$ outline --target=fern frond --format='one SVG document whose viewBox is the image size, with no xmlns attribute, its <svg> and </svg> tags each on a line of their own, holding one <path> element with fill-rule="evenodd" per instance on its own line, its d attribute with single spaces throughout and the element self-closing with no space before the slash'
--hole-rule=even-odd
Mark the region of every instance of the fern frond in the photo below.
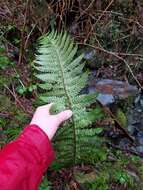
<svg viewBox="0 0 143 190">
<path fill-rule="evenodd" d="M 88 77 L 88 72 L 83 72 L 84 64 L 82 63 L 83 55 L 77 56 L 77 47 L 66 32 L 57 33 L 53 31 L 41 38 L 40 37 L 38 54 L 36 55 L 35 66 L 34 66 L 37 71 L 36 77 L 41 80 L 43 83 L 38 85 L 45 91 L 39 97 L 43 102 L 47 103 L 54 102 L 57 107 L 57 110 L 62 110 L 67 108 L 73 110 L 73 116 L 70 121 L 65 123 L 59 130 L 56 135 L 55 142 L 56 150 L 58 151 L 57 156 L 58 162 L 62 166 L 69 165 L 81 162 L 86 159 L 82 159 L 85 155 L 88 159 L 87 153 L 95 149 L 93 142 L 96 136 L 96 132 L 93 128 L 89 128 L 89 125 L 93 123 L 97 119 L 103 117 L 99 108 L 95 109 L 87 109 L 87 106 L 95 102 L 96 95 L 95 93 L 89 94 L 80 94 L 81 90 L 86 86 Z M 89 162 L 91 160 L 86 160 Z"/>
</svg>

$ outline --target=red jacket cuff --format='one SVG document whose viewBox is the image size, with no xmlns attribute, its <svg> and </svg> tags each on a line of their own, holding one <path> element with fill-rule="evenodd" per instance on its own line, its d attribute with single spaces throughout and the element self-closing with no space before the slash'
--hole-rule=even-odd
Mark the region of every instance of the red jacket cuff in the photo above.
<svg viewBox="0 0 143 190">
<path fill-rule="evenodd" d="M 52 147 L 52 144 L 48 137 L 43 130 L 38 127 L 37 125 L 33 124 L 32 125 L 28 125 L 23 131 L 20 135 L 18 139 L 19 140 L 21 141 L 24 140 L 24 142 L 33 146 L 37 149 L 41 156 L 42 160 L 43 160 L 45 169 L 51 164 L 55 157 L 55 155 L 54 151 Z"/>
</svg>

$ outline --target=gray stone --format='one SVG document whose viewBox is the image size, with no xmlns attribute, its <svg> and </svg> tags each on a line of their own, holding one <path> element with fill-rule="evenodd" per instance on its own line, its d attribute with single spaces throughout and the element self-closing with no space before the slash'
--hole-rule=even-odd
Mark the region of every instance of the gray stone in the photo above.
<svg viewBox="0 0 143 190">
<path fill-rule="evenodd" d="M 96 71 L 94 75 L 94 76 L 90 77 L 88 83 L 88 91 L 91 92 L 98 92 L 99 94 L 97 98 L 97 100 L 101 102 L 101 104 L 106 105 L 107 105 L 111 104 L 115 102 L 115 100 L 120 99 L 125 99 L 131 96 L 133 96 L 137 94 L 138 92 L 138 88 L 135 86 L 129 84 L 123 81 L 113 80 L 109 79 L 105 79 L 97 80 L 96 77 L 94 77 L 96 75 Z"/>
<path fill-rule="evenodd" d="M 103 105 L 105 105 L 103 106 L 111 104 L 115 102 L 115 99 L 113 95 L 109 94 L 102 94 L 100 93 L 97 97 L 96 99 Z"/>
<path fill-rule="evenodd" d="M 143 145 L 143 132 L 138 132 L 137 137 L 136 135 L 136 139 L 139 145 Z"/>
<path fill-rule="evenodd" d="M 136 129 L 134 125 L 128 125 L 128 130 L 131 135 L 133 135 L 135 133 Z"/>
<path fill-rule="evenodd" d="M 95 54 L 95 50 L 94 49 L 90 49 L 84 52 L 84 58 L 87 60 L 92 60 L 94 58 Z"/>
<path fill-rule="evenodd" d="M 143 146 L 137 146 L 136 149 L 137 152 L 139 153 L 143 153 Z"/>
<path fill-rule="evenodd" d="M 120 147 L 124 149 L 129 149 L 130 144 L 130 140 L 126 138 L 122 138 L 119 143 L 119 147 Z"/>
</svg>

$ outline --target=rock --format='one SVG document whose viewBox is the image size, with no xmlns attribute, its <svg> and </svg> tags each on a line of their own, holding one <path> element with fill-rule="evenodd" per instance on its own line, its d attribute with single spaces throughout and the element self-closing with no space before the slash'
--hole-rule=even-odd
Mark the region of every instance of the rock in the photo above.
<svg viewBox="0 0 143 190">
<path fill-rule="evenodd" d="M 88 60 L 92 60 L 94 58 L 95 54 L 95 49 L 89 49 L 85 51 L 84 54 L 84 59 Z"/>
<path fill-rule="evenodd" d="M 143 132 L 138 132 L 138 133 L 136 137 L 137 142 L 139 145 L 143 145 Z"/>
<path fill-rule="evenodd" d="M 129 126 L 132 125 L 135 127 L 138 132 L 142 131 L 143 133 L 143 110 L 142 103 L 143 97 L 142 92 L 135 98 L 134 105 L 128 109 L 127 118 L 128 116 L 128 124 Z M 137 135 L 136 133 L 135 135 Z"/>
<path fill-rule="evenodd" d="M 108 93 L 114 95 L 112 96 L 117 96 L 119 98 L 127 98 L 127 97 L 136 95 L 138 92 L 138 91 L 137 87 L 129 84 L 125 82 L 116 80 L 105 79 L 99 80 L 98 80 L 94 85 L 92 80 L 92 83 L 95 87 L 97 91 L 104 93 Z"/>
<path fill-rule="evenodd" d="M 138 152 L 139 155 L 143 156 L 143 105 L 142 107 L 143 95 L 141 91 L 140 92 L 136 97 L 133 104 L 128 110 L 127 116 L 128 122 L 128 130 L 133 137 L 135 138 L 136 146 L 134 146 L 134 151 Z"/>
<path fill-rule="evenodd" d="M 108 105 L 114 103 L 116 99 L 125 99 L 131 96 L 135 96 L 138 92 L 138 88 L 135 86 L 129 84 L 123 81 L 113 80 L 109 79 L 105 79 L 97 80 L 93 77 L 89 80 L 88 85 L 88 91 L 91 92 L 97 92 L 100 94 L 97 96 L 97 100 L 103 105 Z"/>
<path fill-rule="evenodd" d="M 135 110 L 134 106 L 133 108 L 131 107 L 128 111 L 127 115 L 128 121 L 128 125 L 135 125 L 139 123 L 138 114 Z"/>
<path fill-rule="evenodd" d="M 135 126 L 133 125 L 128 125 L 128 132 L 132 135 L 133 135 L 137 134 L 137 130 Z"/>
<path fill-rule="evenodd" d="M 143 157 L 143 146 L 137 146 L 136 149 L 136 151 L 142 155 Z"/>
<path fill-rule="evenodd" d="M 121 147 L 123 149 L 128 149 L 128 151 L 131 143 L 130 140 L 126 138 L 122 138 L 119 143 L 119 147 Z"/>
<path fill-rule="evenodd" d="M 115 102 L 115 99 L 113 95 L 110 94 L 106 94 L 102 93 L 104 94 L 100 93 L 97 97 L 97 99 L 101 104 L 105 106 L 106 105 L 107 105 L 111 104 Z"/>
<path fill-rule="evenodd" d="M 143 112 L 143 92 L 141 92 L 136 98 L 134 102 L 135 104 L 136 109 L 138 109 L 140 113 L 142 110 Z"/>
<path fill-rule="evenodd" d="M 112 130 L 108 131 L 107 131 L 106 135 L 114 144 L 118 145 L 121 138 L 123 138 L 119 131 L 116 131 L 116 132 Z"/>
</svg>

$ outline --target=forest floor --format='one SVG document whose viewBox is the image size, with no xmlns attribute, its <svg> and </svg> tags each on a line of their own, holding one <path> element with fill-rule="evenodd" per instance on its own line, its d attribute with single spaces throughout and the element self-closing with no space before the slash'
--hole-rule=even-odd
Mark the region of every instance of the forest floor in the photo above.
<svg viewBox="0 0 143 190">
<path fill-rule="evenodd" d="M 88 85 L 85 91 L 98 91 L 100 96 L 97 100 L 106 117 L 104 120 L 96 122 L 94 126 L 100 128 L 98 134 L 103 142 L 102 146 L 97 147 L 97 156 L 95 165 L 78 165 L 71 168 L 65 168 L 59 171 L 48 171 L 39 189 L 44 190 L 52 189 L 57 190 L 128 190 L 132 189 L 143 190 L 143 96 L 143 2 L 136 0 L 91 0 L 58 0 L 41 1 L 37 0 L 17 1 L 1 0 L 0 9 L 0 146 L 1 148 L 8 142 L 16 138 L 19 133 L 30 120 L 35 109 L 38 105 L 37 101 L 38 95 L 38 87 L 34 69 L 34 60 L 37 47 L 37 39 L 44 34 L 54 29 L 60 32 L 64 28 L 74 39 L 78 43 L 80 52 L 84 53 L 84 58 L 86 63 L 86 67 L 91 73 Z"/>
</svg>

